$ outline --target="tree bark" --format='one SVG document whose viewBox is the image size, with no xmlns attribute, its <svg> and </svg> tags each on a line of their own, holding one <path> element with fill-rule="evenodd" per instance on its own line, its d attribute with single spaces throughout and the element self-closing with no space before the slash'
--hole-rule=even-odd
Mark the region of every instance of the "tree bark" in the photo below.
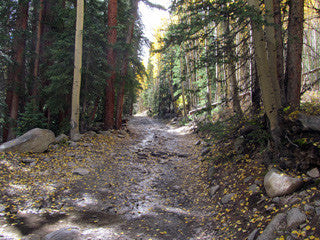
<svg viewBox="0 0 320 240">
<path fill-rule="evenodd" d="M 18 118 L 19 104 L 19 98 L 20 100 L 19 92 L 22 85 L 23 80 L 24 76 L 24 58 L 26 39 L 26 33 L 28 19 L 29 1 L 23 0 L 19 0 L 18 5 L 16 25 L 16 34 L 14 35 L 13 46 L 13 64 L 12 64 L 9 72 L 8 87 L 6 95 L 6 100 L 10 118 L 9 122 L 4 129 L 4 133 L 3 140 L 6 141 L 11 139 L 15 137 L 13 129 L 16 125 L 16 122 Z"/>
<path fill-rule="evenodd" d="M 116 56 L 114 47 L 117 41 L 117 30 L 116 28 L 117 24 L 118 4 L 118 0 L 110 0 L 108 4 L 108 20 L 107 24 L 109 28 L 108 34 L 107 38 L 110 45 L 108 49 L 107 55 L 109 71 L 110 76 L 106 80 L 107 85 L 105 91 L 105 102 L 104 125 L 104 129 L 110 129 L 114 128 L 114 123 L 115 123 L 114 119 L 115 101 L 115 91 L 114 84 L 116 77 Z"/>
<path fill-rule="evenodd" d="M 281 100 L 282 105 L 284 105 L 286 101 L 285 93 L 284 78 L 284 58 L 283 54 L 284 48 L 283 43 L 284 43 L 283 39 L 282 30 L 281 9 L 280 4 L 280 0 L 273 0 L 273 13 L 275 28 L 275 35 L 277 60 L 276 59 L 277 69 L 277 76 L 279 83 L 280 86 Z"/>
<path fill-rule="evenodd" d="M 33 73 L 33 83 L 32 96 L 36 101 L 35 100 L 36 105 L 38 104 L 38 100 L 35 99 L 38 98 L 39 86 L 39 71 L 40 55 L 41 47 L 42 27 L 42 20 L 44 12 L 44 0 L 40 0 L 39 12 L 38 16 L 37 31 L 36 41 L 35 54 L 34 66 Z"/>
<path fill-rule="evenodd" d="M 288 39 L 286 73 L 285 80 L 286 100 L 286 104 L 291 106 L 294 108 L 298 108 L 300 105 L 301 79 L 302 73 L 302 59 L 303 37 L 304 8 L 304 0 L 289 0 L 289 12 L 288 35 Z"/>
<path fill-rule="evenodd" d="M 120 129 L 122 125 L 122 118 L 123 110 L 124 98 L 125 82 L 125 78 L 128 73 L 129 55 L 129 54 L 128 50 L 125 54 L 122 66 L 121 73 L 122 83 L 121 81 L 120 89 L 117 96 L 117 105 L 116 112 L 115 127 L 116 129 Z M 132 11 L 133 17 L 132 15 L 132 20 L 129 25 L 128 30 L 126 41 L 127 46 L 128 46 L 133 43 L 132 42 L 134 30 L 135 23 L 138 16 L 138 4 L 139 0 L 132 0 Z"/>
<path fill-rule="evenodd" d="M 82 52 L 83 32 L 84 10 L 84 0 L 77 0 L 77 9 L 76 26 L 75 41 L 74 64 L 74 73 L 72 93 L 72 98 L 71 121 L 70 119 L 71 124 L 71 128 L 70 132 L 71 138 L 76 134 L 79 134 L 79 130 L 80 108 L 80 95 L 81 79 L 82 57 Z"/>
<path fill-rule="evenodd" d="M 253 43 L 255 51 L 255 56 L 257 68 L 257 72 L 262 93 L 262 98 L 264 106 L 265 112 L 269 120 L 270 124 L 270 129 L 274 142 L 277 147 L 280 143 L 281 130 L 280 121 L 279 110 L 281 106 L 280 91 L 279 82 L 270 75 L 270 68 L 268 58 L 268 49 L 266 49 L 266 42 L 264 38 L 264 33 L 261 26 L 257 24 L 252 20 L 252 33 Z M 248 0 L 248 4 L 254 8 L 259 13 L 259 0 Z"/>
</svg>

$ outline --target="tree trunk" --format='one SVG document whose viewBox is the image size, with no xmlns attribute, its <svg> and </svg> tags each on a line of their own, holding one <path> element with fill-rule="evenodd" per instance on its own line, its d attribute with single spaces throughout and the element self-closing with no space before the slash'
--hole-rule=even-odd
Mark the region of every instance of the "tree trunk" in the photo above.
<svg viewBox="0 0 320 240">
<path fill-rule="evenodd" d="M 32 97 L 36 100 L 35 103 L 36 105 L 35 108 L 38 104 L 38 100 L 35 99 L 39 97 L 38 91 L 39 92 L 39 73 L 40 53 L 41 47 L 42 27 L 42 20 L 44 12 L 44 0 L 40 0 L 39 12 L 38 16 L 37 31 L 36 41 L 35 54 L 34 66 L 33 73 L 33 82 Z"/>
<path fill-rule="evenodd" d="M 301 79 L 302 73 L 302 59 L 303 37 L 304 8 L 304 0 L 289 0 L 289 12 L 288 35 L 288 41 L 286 67 L 285 85 L 286 95 L 286 104 L 291 106 L 294 108 L 298 108 L 300 105 Z"/>
<path fill-rule="evenodd" d="M 277 65 L 277 76 L 279 83 L 280 86 L 281 100 L 282 105 L 284 105 L 286 101 L 285 93 L 284 78 L 284 58 L 283 53 L 284 49 L 283 42 L 284 44 L 282 32 L 282 28 L 281 11 L 280 0 L 273 0 L 273 9 L 275 28 L 276 53 L 277 57 L 276 63 Z"/>
<path fill-rule="evenodd" d="M 242 118 L 243 113 L 240 104 L 238 85 L 236 77 L 236 67 L 234 61 L 233 51 L 235 51 L 236 50 L 232 48 L 233 43 L 231 42 L 233 41 L 230 37 L 229 20 L 226 20 L 228 21 L 222 23 L 223 31 L 225 36 L 228 38 L 226 44 L 226 53 L 228 63 L 227 64 L 227 73 L 228 71 L 226 82 L 230 82 L 231 91 L 232 95 L 232 105 L 234 113 L 240 118 Z"/>
<path fill-rule="evenodd" d="M 114 121 L 115 99 L 115 91 L 114 84 L 116 77 L 116 56 L 114 47 L 117 41 L 117 30 L 116 28 L 117 24 L 118 0 L 110 0 L 108 4 L 108 22 L 107 24 L 109 29 L 107 38 L 110 45 L 108 49 L 107 55 L 109 71 L 110 76 L 108 77 L 106 82 L 107 84 L 105 91 L 105 103 L 104 124 L 104 129 L 110 129 L 114 128 Z"/>
<path fill-rule="evenodd" d="M 279 145 L 281 132 L 279 110 L 281 106 L 280 91 L 279 82 L 270 75 L 270 68 L 268 58 L 268 53 L 266 47 L 266 42 L 264 39 L 264 33 L 261 26 L 257 24 L 252 20 L 252 33 L 253 43 L 255 51 L 255 56 L 257 68 L 257 72 L 262 93 L 262 98 L 264 105 L 265 111 L 270 123 L 270 130 L 274 141 L 277 147 Z M 259 0 L 248 0 L 248 4 L 254 8 L 259 13 Z"/>
<path fill-rule="evenodd" d="M 71 138 L 76 134 L 79 134 L 79 130 L 80 108 L 80 95 L 81 79 L 82 57 L 82 52 L 83 32 L 84 10 L 84 0 L 77 0 L 77 14 L 76 25 L 75 42 L 74 65 L 74 73 L 72 93 L 72 102 L 71 107 L 72 105 L 71 114 L 71 128 L 70 132 Z"/>
<path fill-rule="evenodd" d="M 28 19 L 29 1 L 23 0 L 19 0 L 18 5 L 16 25 L 16 34 L 14 35 L 13 46 L 13 64 L 10 70 L 8 82 L 9 84 L 6 95 L 6 100 L 9 112 L 10 119 L 8 124 L 4 131 L 4 141 L 10 140 L 15 137 L 13 129 L 16 125 L 16 122 L 18 118 L 19 104 L 19 98 L 20 100 L 19 92 L 21 88 L 24 76 L 24 56 L 26 40 L 26 33 Z"/>
<path fill-rule="evenodd" d="M 180 55 L 181 53 L 180 60 L 180 74 L 181 84 L 182 94 L 183 110 L 183 115 L 186 119 L 187 117 L 187 113 L 185 97 L 185 90 L 184 85 L 185 79 L 184 79 L 186 75 L 185 76 L 185 71 L 183 57 L 181 52 Z"/>
<path fill-rule="evenodd" d="M 116 129 L 120 129 L 122 125 L 122 119 L 123 109 L 124 99 L 125 81 L 126 75 L 128 74 L 129 54 L 128 50 L 125 54 L 122 66 L 121 73 L 122 83 L 121 81 L 120 89 L 117 96 L 117 103 L 115 125 Z M 132 42 L 134 30 L 135 23 L 138 16 L 138 4 L 139 0 L 133 0 L 132 3 L 132 11 L 133 17 L 132 15 L 132 20 L 129 25 L 128 30 L 126 41 L 127 46 L 128 46 L 133 43 Z"/>
</svg>

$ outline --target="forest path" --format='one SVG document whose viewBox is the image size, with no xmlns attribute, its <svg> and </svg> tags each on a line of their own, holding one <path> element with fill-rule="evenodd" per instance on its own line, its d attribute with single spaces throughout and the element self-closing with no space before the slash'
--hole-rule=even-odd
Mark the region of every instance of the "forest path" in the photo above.
<svg viewBox="0 0 320 240">
<path fill-rule="evenodd" d="M 213 216 L 209 215 L 214 212 L 208 192 L 207 175 L 205 164 L 201 162 L 201 148 L 195 144 L 199 140 L 194 134 L 188 133 L 188 127 L 176 128 L 157 120 L 141 115 L 132 118 L 128 125 L 129 134 L 114 134 L 105 138 L 87 139 L 74 149 L 62 151 L 63 155 L 68 155 L 71 162 L 75 159 L 91 171 L 88 175 L 76 176 L 69 185 L 65 182 L 58 187 L 56 192 L 45 203 L 47 211 L 52 212 L 51 216 L 46 215 L 44 220 L 40 220 L 38 225 L 28 224 L 35 216 L 34 214 L 24 219 L 24 223 L 20 224 L 20 229 L 25 235 L 24 239 L 39 239 L 51 232 L 58 229 L 74 227 L 78 229 L 82 239 L 149 239 L 213 239 L 215 234 Z M 56 158 L 59 154 L 53 151 L 52 153 Z M 27 208 L 23 211 L 31 213 Z M 71 166 L 70 162 L 64 164 Z"/>
</svg>

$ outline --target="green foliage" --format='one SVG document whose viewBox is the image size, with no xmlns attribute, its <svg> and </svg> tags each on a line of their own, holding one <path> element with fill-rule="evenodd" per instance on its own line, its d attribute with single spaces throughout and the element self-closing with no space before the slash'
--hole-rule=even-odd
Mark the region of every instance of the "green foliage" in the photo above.
<svg viewBox="0 0 320 240">
<path fill-rule="evenodd" d="M 35 101 L 31 101 L 26 104 L 24 112 L 20 114 L 17 125 L 16 132 L 19 136 L 30 130 L 34 128 L 48 128 L 48 126 L 44 114 L 38 110 L 35 104 Z"/>
</svg>

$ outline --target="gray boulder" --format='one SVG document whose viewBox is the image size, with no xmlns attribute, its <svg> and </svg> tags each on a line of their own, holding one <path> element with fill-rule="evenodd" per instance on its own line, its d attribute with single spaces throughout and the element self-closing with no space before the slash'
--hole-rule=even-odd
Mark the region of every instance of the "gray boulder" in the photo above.
<svg viewBox="0 0 320 240">
<path fill-rule="evenodd" d="M 47 150 L 49 145 L 55 141 L 55 137 L 54 133 L 50 130 L 36 128 L 31 130 L 19 137 L 15 139 L 0 145 L 0 152 L 31 152 L 38 153 L 43 152 Z"/>
<path fill-rule="evenodd" d="M 266 175 L 264 179 L 264 186 L 269 197 L 273 197 L 282 196 L 293 193 L 295 191 L 302 185 L 303 181 L 302 179 L 298 178 L 294 178 L 287 175 L 275 169 L 271 169 Z"/>
<path fill-rule="evenodd" d="M 267 240 L 276 239 L 278 231 L 283 229 L 286 227 L 284 223 L 285 221 L 286 215 L 285 213 L 281 213 L 277 215 L 276 215 L 265 229 L 261 235 L 256 239 L 259 240 Z"/>
<path fill-rule="evenodd" d="M 310 116 L 302 114 L 299 114 L 298 119 L 302 124 L 305 130 L 309 130 L 320 131 L 320 116 Z"/>
<path fill-rule="evenodd" d="M 68 228 L 66 228 L 60 229 L 56 231 L 52 232 L 48 234 L 44 237 L 44 240 L 76 240 L 80 239 L 81 233 L 78 228 L 72 227 Z"/>
<path fill-rule="evenodd" d="M 68 141 L 69 141 L 69 137 L 68 136 L 64 134 L 60 134 L 57 138 L 56 136 L 55 143 L 54 141 L 55 144 L 64 143 Z"/>
<path fill-rule="evenodd" d="M 305 223 L 307 219 L 306 214 L 299 209 L 297 208 L 292 208 L 287 214 L 287 227 L 290 228 L 294 228 L 300 225 L 301 224 Z"/>
</svg>

